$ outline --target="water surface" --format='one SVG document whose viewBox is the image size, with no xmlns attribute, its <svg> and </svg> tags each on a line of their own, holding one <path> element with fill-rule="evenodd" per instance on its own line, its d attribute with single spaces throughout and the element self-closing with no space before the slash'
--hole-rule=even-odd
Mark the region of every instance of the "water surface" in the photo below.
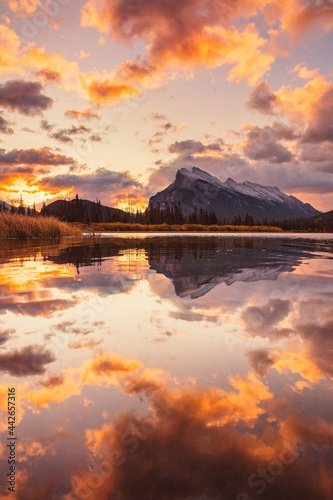
<svg viewBox="0 0 333 500">
<path fill-rule="evenodd" d="M 328 235 L 186 235 L 132 235 L 129 239 L 119 234 L 80 240 L 65 240 L 58 244 L 19 245 L 14 242 L 0 244 L 0 343 L 1 409 L 6 407 L 7 387 L 16 387 L 18 408 L 17 441 L 18 474 L 16 499 L 117 499 L 122 500 L 227 499 L 333 499 L 333 404 L 332 387 L 333 365 L 333 239 Z M 0 452 L 2 499 L 8 495 L 3 479 L 7 471 L 7 415 L 3 410 L 0 422 L 1 439 Z"/>
</svg>

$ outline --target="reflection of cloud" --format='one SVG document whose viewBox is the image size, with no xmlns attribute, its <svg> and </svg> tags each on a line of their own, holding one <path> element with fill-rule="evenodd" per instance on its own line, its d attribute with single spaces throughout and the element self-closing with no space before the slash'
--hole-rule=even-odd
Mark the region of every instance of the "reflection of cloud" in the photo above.
<svg viewBox="0 0 333 500">
<path fill-rule="evenodd" d="M 0 133 L 6 134 L 10 135 L 14 133 L 13 129 L 11 128 L 10 127 L 11 124 L 1 115 L 0 116 Z"/>
<path fill-rule="evenodd" d="M 312 360 L 321 371 L 328 376 L 333 377 L 333 368 L 332 364 L 333 354 L 333 338 L 332 334 L 333 330 L 333 321 L 329 321 L 323 325 L 319 325 L 315 323 L 310 322 L 306 324 L 298 325 L 297 332 L 303 340 Z"/>
<path fill-rule="evenodd" d="M 100 340 L 96 340 L 90 339 L 92 340 L 88 340 L 84 341 L 82 340 L 68 345 L 69 349 L 73 350 L 82 349 L 86 349 L 90 350 L 93 349 L 98 346 L 104 341 Z"/>
<path fill-rule="evenodd" d="M 0 346 L 4 344 L 9 340 L 11 336 L 15 331 L 16 330 L 10 329 L 5 329 L 7 330 L 0 331 Z"/>
<path fill-rule="evenodd" d="M 280 372 L 290 372 L 301 375 L 305 379 L 294 384 L 299 389 L 312 385 L 307 382 L 316 383 L 324 379 L 333 377 L 332 361 L 333 353 L 333 341 L 332 337 L 333 325 L 332 312 L 330 308 L 331 301 L 314 298 L 310 301 L 301 302 L 297 305 L 298 315 L 292 317 L 286 328 L 278 328 L 277 325 L 286 318 L 290 311 L 290 304 L 288 300 L 273 299 L 261 307 L 248 307 L 244 312 L 242 318 L 249 333 L 254 336 L 266 337 L 273 341 L 286 340 L 283 349 L 273 353 L 269 350 L 261 349 L 249 352 L 249 357 L 252 366 L 259 375 L 265 375 L 268 367 L 273 366 Z M 314 316 L 319 319 L 313 324 Z"/>
<path fill-rule="evenodd" d="M 290 308 L 290 304 L 288 300 L 272 299 L 267 302 L 267 304 L 260 307 L 254 306 L 248 307 L 244 312 L 242 317 L 245 323 L 247 330 L 251 333 L 256 333 L 262 336 L 271 336 L 273 327 L 279 323 L 289 314 Z"/>
<path fill-rule="evenodd" d="M 250 364 L 258 375 L 262 377 L 266 375 L 268 368 L 274 364 L 275 356 L 270 350 L 266 349 L 256 349 L 258 350 L 250 351 L 248 354 L 250 360 Z"/>
<path fill-rule="evenodd" d="M 140 416 L 134 412 L 124 413 L 116 417 L 113 423 L 107 423 L 98 428 L 86 429 L 86 448 L 92 453 L 97 464 L 101 463 L 101 469 L 97 468 L 92 473 L 87 469 L 80 470 L 72 478 L 72 494 L 90 494 L 103 499 L 115 494 L 125 500 L 131 500 L 137 496 L 139 486 L 141 498 L 161 498 L 161 491 L 166 500 L 177 498 L 192 498 L 223 499 L 248 498 L 258 491 L 263 482 L 266 491 L 265 498 L 300 498 L 328 500 L 326 493 L 332 485 L 332 464 L 324 458 L 326 474 L 321 474 L 317 466 L 318 461 L 311 449 L 320 449 L 333 444 L 333 430 L 322 418 L 316 417 L 309 423 L 293 411 L 285 401 L 276 406 L 266 386 L 253 376 L 243 379 L 230 379 L 234 390 L 222 391 L 215 388 L 197 389 L 186 387 L 168 389 L 157 374 L 150 373 L 131 377 L 125 386 L 136 394 L 144 393 L 149 397 L 151 412 L 148 416 Z M 267 482 L 260 480 L 259 470 L 271 471 Z M 282 466 L 283 474 L 275 475 L 273 464 L 278 463 Z M 302 453 L 306 447 L 296 449 L 296 442 L 308 446 L 308 453 Z M 260 426 L 252 427 L 260 415 L 262 419 Z M 247 481 L 250 477 L 259 479 L 257 483 Z M 313 473 L 310 477 L 307 473 L 310 465 Z M 275 425 L 278 417 L 280 426 Z"/>
<path fill-rule="evenodd" d="M 19 314 L 31 316 L 50 317 L 54 313 L 58 311 L 62 311 L 76 305 L 76 300 L 63 300 L 59 299 L 45 300 L 36 299 L 35 301 L 17 302 L 9 299 L 7 300 L 1 300 L 0 305 L 0 310 L 11 311 L 16 314 Z"/>
<path fill-rule="evenodd" d="M 0 371 L 9 373 L 11 375 L 20 377 L 28 375 L 37 375 L 45 372 L 45 365 L 54 362 L 56 358 L 52 352 L 41 346 L 27 346 L 19 350 L 15 350 L 3 353 L 0 354 Z"/>
<path fill-rule="evenodd" d="M 141 366 L 140 362 L 136 360 L 126 360 L 118 356 L 104 353 L 96 356 L 89 362 L 87 364 L 82 373 L 82 378 L 83 382 L 87 383 L 100 385 L 104 383 L 118 384 L 119 377 L 139 370 Z"/>
</svg>

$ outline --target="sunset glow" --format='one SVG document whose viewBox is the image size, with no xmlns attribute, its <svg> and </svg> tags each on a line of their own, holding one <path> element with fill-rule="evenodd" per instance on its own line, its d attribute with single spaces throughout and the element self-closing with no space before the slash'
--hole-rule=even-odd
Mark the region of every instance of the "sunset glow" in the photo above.
<svg viewBox="0 0 333 500">
<path fill-rule="evenodd" d="M 178 168 L 198 166 L 224 181 L 229 176 L 239 182 L 250 181 L 278 187 L 288 194 L 292 194 L 324 211 L 332 210 L 332 128 L 333 90 L 330 49 L 333 41 L 333 4 L 325 1 L 229 0 L 214 1 L 189 0 L 185 2 L 146 0 L 133 4 L 127 0 L 79 0 L 74 2 L 29 0 L 3 0 L 0 9 L 0 199 L 17 204 L 22 195 L 25 205 L 72 198 L 77 192 L 82 199 L 101 200 L 102 204 L 127 209 L 146 208 L 148 198 L 171 183 Z M 200 151 L 190 147 L 194 142 L 201 145 Z"/>
</svg>

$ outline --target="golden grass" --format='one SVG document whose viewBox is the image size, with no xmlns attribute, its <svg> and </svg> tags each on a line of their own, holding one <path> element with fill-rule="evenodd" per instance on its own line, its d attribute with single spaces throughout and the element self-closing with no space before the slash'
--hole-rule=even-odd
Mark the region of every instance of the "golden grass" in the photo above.
<svg viewBox="0 0 333 500">
<path fill-rule="evenodd" d="M 12 214 L 4 212 L 0 212 L 0 239 L 4 239 L 15 238 L 19 239 L 38 238 L 58 238 L 62 236 L 67 236 L 80 235 L 81 231 L 77 228 L 52 217 L 33 217 L 16 214 Z"/>
<path fill-rule="evenodd" d="M 152 225 L 133 223 L 125 223 L 117 222 L 115 223 L 92 223 L 89 227 L 87 226 L 79 225 L 83 232 L 161 232 L 282 232 L 281 228 L 273 226 L 247 226 L 243 225 L 239 226 L 227 225 L 214 225 L 186 224 L 179 225 L 159 224 Z"/>
</svg>

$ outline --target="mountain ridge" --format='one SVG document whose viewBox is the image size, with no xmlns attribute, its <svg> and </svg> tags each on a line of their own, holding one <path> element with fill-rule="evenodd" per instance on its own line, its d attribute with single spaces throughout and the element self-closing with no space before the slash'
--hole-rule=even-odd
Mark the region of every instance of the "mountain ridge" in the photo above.
<svg viewBox="0 0 333 500">
<path fill-rule="evenodd" d="M 309 204 L 305 203 L 293 196 L 285 194 L 277 187 L 265 186 L 247 181 L 239 183 L 230 177 L 224 182 L 197 167 L 192 167 L 192 169 L 182 168 L 177 171 L 174 182 L 166 188 L 150 198 L 149 206 L 154 207 L 158 205 L 163 209 L 179 204 L 185 214 L 191 213 L 196 209 L 200 209 L 214 211 L 219 218 L 229 219 L 239 216 L 252 215 L 256 220 L 270 219 L 281 220 L 289 218 L 310 217 L 321 213 Z"/>
</svg>

